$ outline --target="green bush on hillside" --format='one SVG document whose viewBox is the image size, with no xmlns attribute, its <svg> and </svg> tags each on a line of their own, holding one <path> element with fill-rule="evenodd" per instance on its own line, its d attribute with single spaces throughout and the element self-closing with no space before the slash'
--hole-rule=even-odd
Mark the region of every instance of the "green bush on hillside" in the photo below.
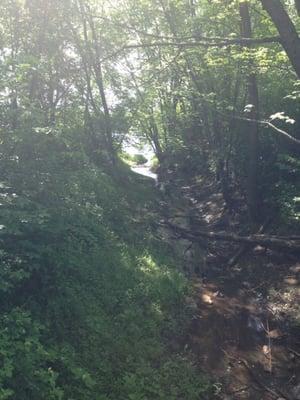
<svg viewBox="0 0 300 400">
<path fill-rule="evenodd" d="M 24 135 L 19 145 L 19 158 L 1 160 L 3 175 L 2 191 L 5 195 L 0 206 L 2 247 L 1 256 L 2 262 L 0 291 L 1 307 L 0 354 L 1 354 L 0 399 L 27 400 L 108 400 L 177 398 L 191 400 L 207 389 L 207 383 L 189 361 L 172 355 L 167 348 L 167 339 L 181 329 L 185 316 L 184 299 L 186 289 L 184 279 L 177 271 L 172 256 L 164 245 L 153 238 L 145 220 L 137 220 L 139 207 L 151 207 L 151 195 L 128 174 L 126 183 L 119 182 L 91 163 L 82 153 L 60 146 L 60 139 L 49 136 L 35 136 L 35 141 Z M 34 158 L 22 157 L 24 145 L 39 157 Z"/>
<path fill-rule="evenodd" d="M 133 162 L 137 164 L 138 165 L 142 165 L 146 163 L 147 163 L 148 160 L 147 159 L 144 155 L 140 154 L 134 154 L 132 158 Z"/>
</svg>

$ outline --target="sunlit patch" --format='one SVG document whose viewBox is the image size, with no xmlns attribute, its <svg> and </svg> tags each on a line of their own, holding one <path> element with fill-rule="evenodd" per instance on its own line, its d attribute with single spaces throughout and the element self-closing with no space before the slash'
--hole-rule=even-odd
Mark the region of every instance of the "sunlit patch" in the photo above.
<svg viewBox="0 0 300 400">
<path fill-rule="evenodd" d="M 139 262 L 140 266 L 140 270 L 145 273 L 152 274 L 158 274 L 166 276 L 166 275 L 170 275 L 170 271 L 167 270 L 166 266 L 162 265 L 158 265 L 154 260 L 151 255 L 148 254 L 140 258 Z"/>
</svg>

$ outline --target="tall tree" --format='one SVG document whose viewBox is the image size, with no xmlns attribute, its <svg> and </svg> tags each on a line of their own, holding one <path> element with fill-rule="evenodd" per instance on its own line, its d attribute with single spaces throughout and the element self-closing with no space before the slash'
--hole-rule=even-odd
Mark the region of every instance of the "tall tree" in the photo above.
<svg viewBox="0 0 300 400">
<path fill-rule="evenodd" d="M 296 73 L 300 80 L 300 38 L 298 34 L 295 26 L 292 20 L 288 14 L 280 0 L 261 0 L 262 5 L 269 15 L 270 16 L 280 35 L 282 45 L 285 50 Z M 296 2 L 297 6 L 299 6 L 299 2 Z"/>
<path fill-rule="evenodd" d="M 259 126 L 257 122 L 248 124 L 248 162 L 247 175 L 248 203 L 251 216 L 254 221 L 258 219 L 259 204 L 258 189 L 258 181 L 257 183 L 259 167 Z M 249 64 L 250 71 L 247 78 L 247 82 L 249 105 L 247 110 L 248 112 L 248 117 L 254 121 L 258 121 L 259 117 L 259 100 L 257 80 L 253 62 L 251 57 Z M 245 38 L 252 38 L 252 33 L 251 20 L 248 1 L 244 1 L 239 4 L 239 9 L 241 21 L 241 35 Z"/>
</svg>

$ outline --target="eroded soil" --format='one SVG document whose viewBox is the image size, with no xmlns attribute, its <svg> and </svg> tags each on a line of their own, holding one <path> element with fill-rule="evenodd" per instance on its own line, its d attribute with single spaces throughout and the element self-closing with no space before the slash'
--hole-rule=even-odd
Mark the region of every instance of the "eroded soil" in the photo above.
<svg viewBox="0 0 300 400">
<path fill-rule="evenodd" d="M 300 298 L 299 288 L 286 287 L 289 283 L 282 282 L 282 286 L 275 295 L 268 295 L 267 282 L 261 287 L 254 288 L 250 279 L 243 282 L 237 277 L 230 280 L 218 278 L 214 281 L 205 282 L 201 279 L 193 277 L 194 295 L 190 300 L 195 311 L 191 324 L 188 340 L 189 345 L 199 364 L 205 371 L 216 377 L 220 384 L 219 398 L 226 399 L 264 399 L 277 398 L 296 399 L 300 398 L 300 328 L 288 313 L 294 313 L 294 307 L 298 306 Z M 289 293 L 289 298 L 278 300 L 282 293 Z M 269 266 L 269 273 L 274 275 L 274 270 Z"/>
<path fill-rule="evenodd" d="M 278 253 L 261 247 L 250 248 L 233 267 L 229 267 L 227 261 L 239 250 L 239 246 L 219 243 L 211 243 L 206 247 L 202 244 L 193 244 L 177 237 L 175 245 L 183 248 L 184 268 L 191 280 L 194 295 L 187 299 L 193 313 L 188 336 L 185 340 L 185 347 L 191 351 L 199 367 L 217 381 L 215 397 L 219 399 L 259 399 L 263 400 L 278 399 L 300 400 L 300 261 L 290 255 Z M 228 231 L 235 231 L 241 225 L 241 215 L 227 214 L 222 196 L 211 182 L 205 185 L 202 181 L 181 187 L 181 193 L 187 204 L 181 212 L 173 211 L 172 222 L 185 226 Z"/>
</svg>

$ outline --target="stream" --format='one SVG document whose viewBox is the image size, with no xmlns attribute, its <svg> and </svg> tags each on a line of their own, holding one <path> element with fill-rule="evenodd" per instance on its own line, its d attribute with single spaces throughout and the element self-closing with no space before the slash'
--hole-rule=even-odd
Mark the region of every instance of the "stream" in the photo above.
<svg viewBox="0 0 300 400">
<path fill-rule="evenodd" d="M 300 264 L 289 265 L 276 254 L 268 253 L 264 256 L 252 254 L 240 265 L 229 269 L 216 257 L 213 262 L 209 262 L 210 250 L 231 255 L 237 248 L 229 248 L 219 242 L 214 244 L 217 248 L 204 249 L 178 236 L 168 228 L 163 228 L 160 233 L 161 239 L 168 242 L 181 259 L 183 271 L 189 279 L 193 294 L 187 298 L 187 303 L 191 310 L 192 316 L 187 336 L 183 338 L 181 344 L 192 356 L 201 369 L 216 381 L 215 399 L 228 400 L 300 400 L 300 327 L 293 331 L 290 326 L 291 316 L 287 313 L 293 310 L 300 299 L 299 287 L 294 284 L 300 281 Z M 200 223 L 202 227 L 217 223 L 224 214 L 224 204 L 222 196 L 211 182 L 201 182 L 198 186 L 194 184 L 175 188 L 176 200 L 166 197 L 168 213 L 173 223 L 193 229 L 193 222 L 186 217 L 176 216 L 184 211 L 184 215 L 195 215 L 196 226 Z M 157 175 L 151 171 L 149 151 L 138 151 L 148 159 L 147 164 L 130 167 L 133 172 L 157 181 Z M 274 287 L 278 289 L 270 297 Z M 163 215 L 163 210 L 157 210 Z"/>
<path fill-rule="evenodd" d="M 131 170 L 136 173 L 155 180 L 156 182 L 157 178 L 157 174 L 151 171 L 151 168 L 148 161 L 147 163 L 143 165 L 135 166 L 131 167 Z"/>
<path fill-rule="evenodd" d="M 148 161 L 144 164 L 140 165 L 135 165 L 131 167 L 131 170 L 136 173 L 143 176 L 150 178 L 156 181 L 157 179 L 157 174 L 151 171 L 151 161 L 154 157 L 154 153 L 152 149 L 149 145 L 138 143 L 140 142 L 128 141 L 130 142 L 125 142 L 123 146 L 123 151 L 124 151 L 130 155 L 133 156 L 138 154 L 144 156 L 147 160 Z"/>
</svg>

